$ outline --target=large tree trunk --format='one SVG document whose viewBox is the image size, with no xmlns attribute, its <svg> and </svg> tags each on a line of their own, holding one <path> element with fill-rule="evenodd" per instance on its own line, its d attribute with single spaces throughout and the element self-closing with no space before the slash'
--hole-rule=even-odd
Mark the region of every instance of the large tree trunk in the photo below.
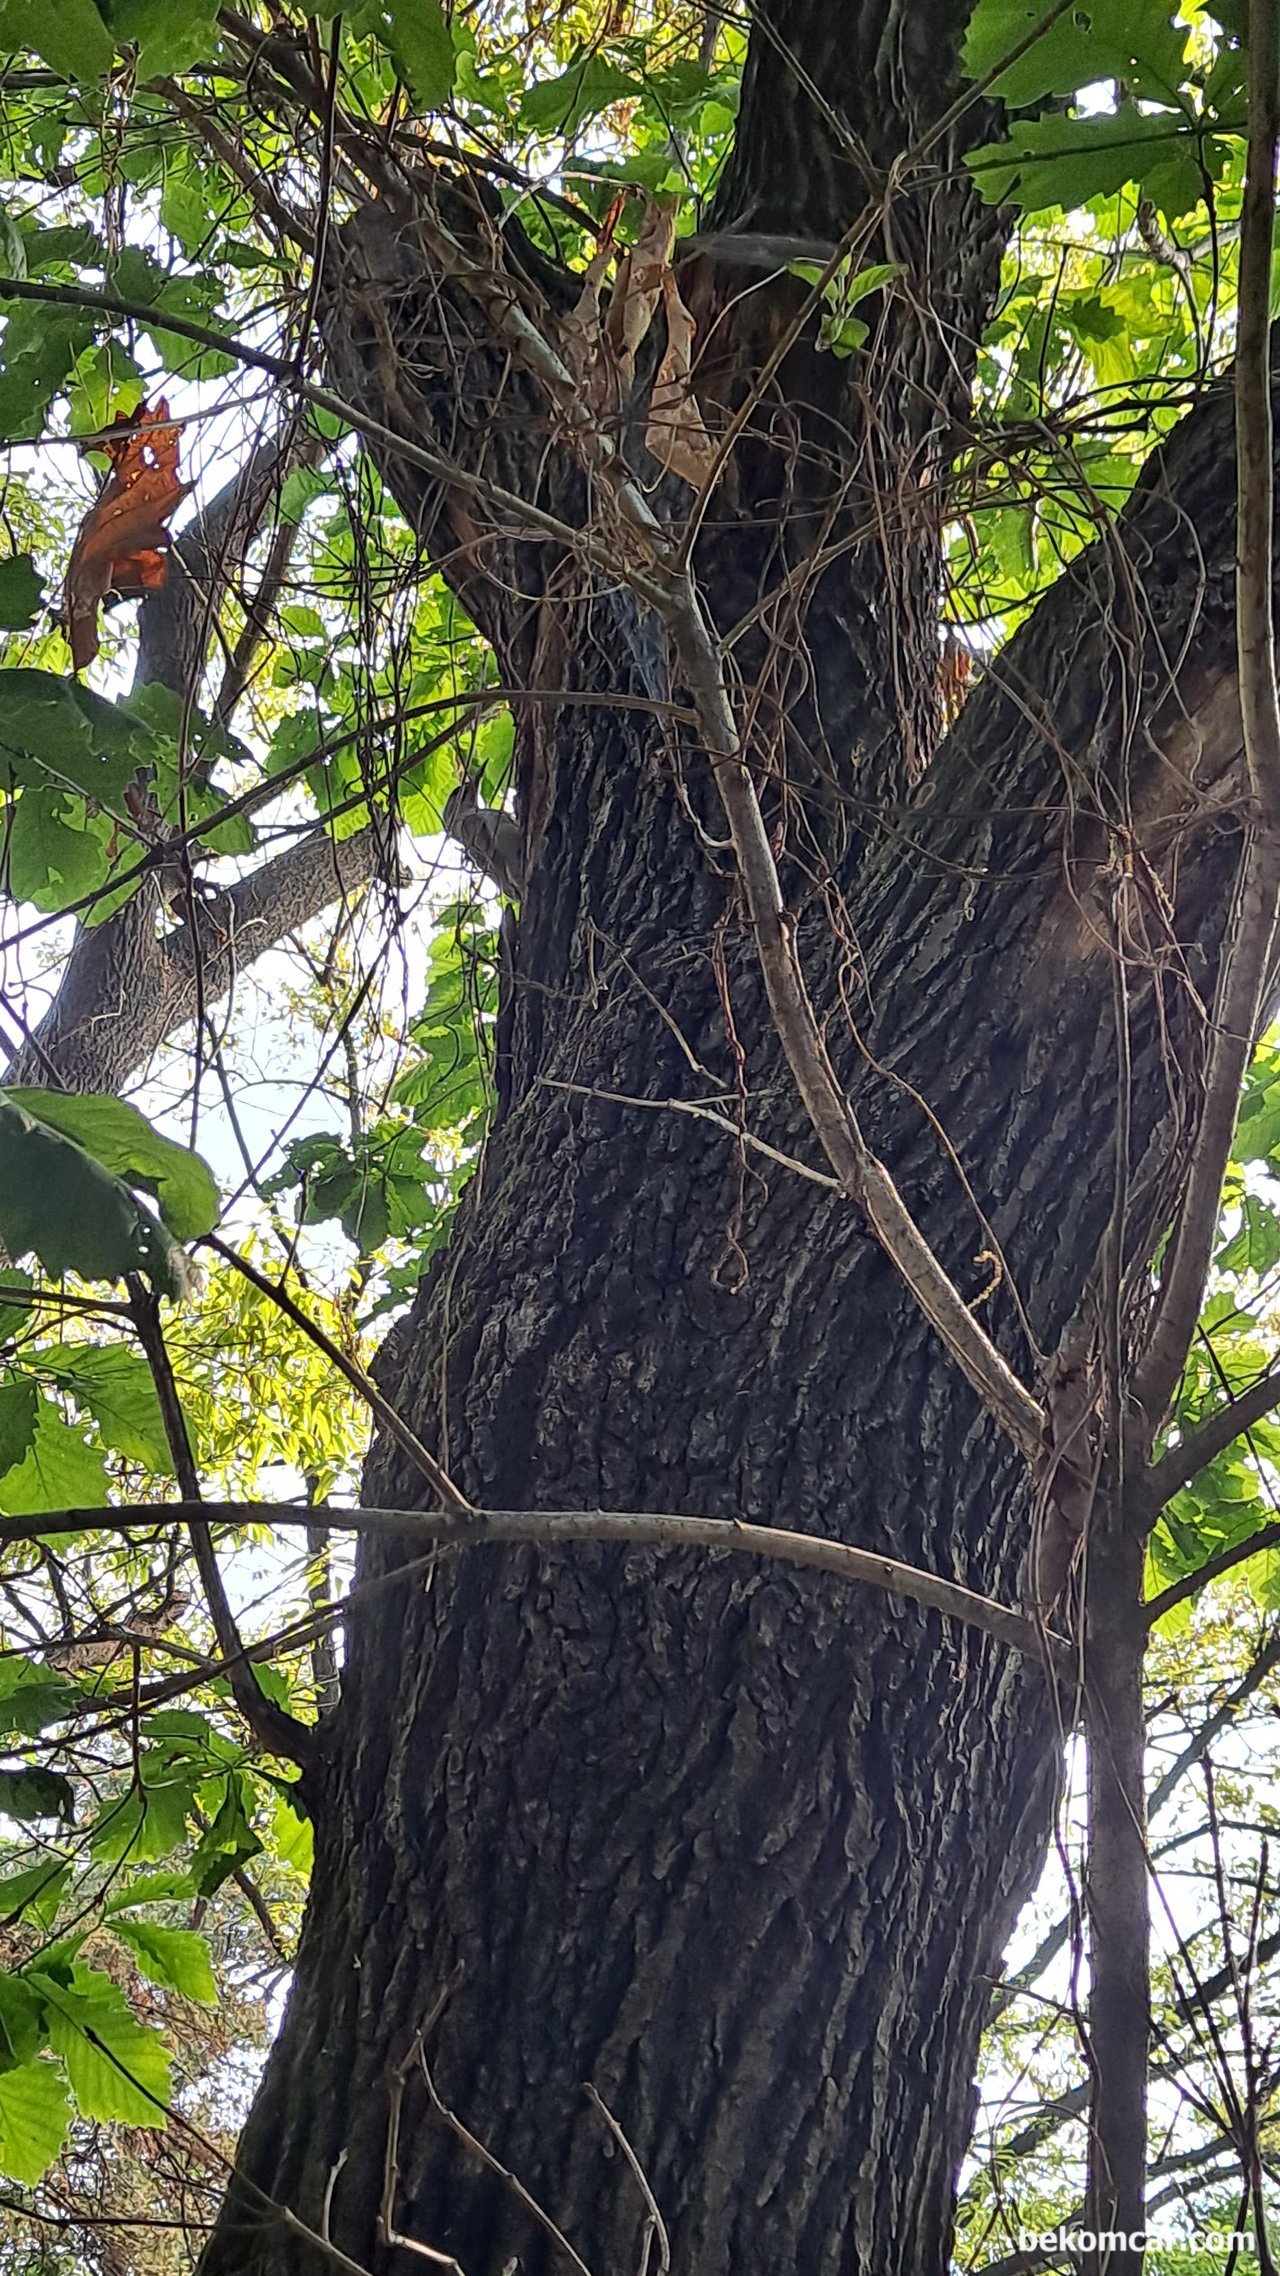
<svg viewBox="0 0 1280 2276">
<path fill-rule="evenodd" d="M 383 2240 L 379 2219 L 479 2276 L 568 2265 L 518 2194 L 433 2115 L 412 2049 L 420 2028 L 438 2093 L 603 2276 L 640 2267 L 646 2201 L 584 2088 L 594 2086 L 624 2131 L 667 2223 L 680 2275 L 942 2276 L 988 1983 L 1043 1852 L 1055 1782 L 1056 1714 L 1041 1675 L 983 1637 L 836 1582 L 721 1558 L 471 1549 L 390 1580 L 393 1558 L 367 1554 L 342 1696 L 312 1782 L 318 1864 L 296 1985 L 205 2274 L 322 2268 L 325 2256 L 271 2216 L 273 2201 L 377 2272 L 426 2264 Z M 1068 577 L 978 691 L 916 792 L 935 718 L 940 438 L 959 413 L 993 280 L 996 231 L 965 193 L 955 129 L 896 223 L 913 290 L 891 300 L 858 385 L 803 347 L 738 451 L 736 482 L 698 556 L 707 611 L 725 633 L 759 594 L 781 596 L 738 658 L 764 687 L 759 745 L 812 993 L 869 1134 L 943 1261 L 984 1317 L 1027 1380 L 1077 1312 L 1111 1212 L 1118 1098 L 1111 881 L 1123 867 L 1147 913 L 1146 962 L 1129 930 L 1131 1248 L 1140 1262 L 1167 1208 L 1185 1105 L 1168 1042 L 1193 1065 L 1197 992 L 1210 983 L 1237 840 L 1225 817 L 1239 746 L 1220 562 L 1229 525 L 1230 411 L 1210 403 L 1175 443 L 1126 526 L 1146 603 L 1131 619 L 1106 546 Z M 454 1238 L 388 1350 L 383 1380 L 467 1493 L 488 1506 L 678 1509 L 787 1524 L 877 1548 L 1011 1601 L 1025 1588 L 1032 1486 L 851 1206 L 688 1118 L 583 1095 L 740 1099 L 748 1128 L 817 1161 L 774 1040 L 700 753 L 610 696 L 673 697 L 656 628 L 630 598 L 465 515 L 388 457 L 385 471 L 499 648 L 505 674 L 598 697 L 520 723 L 529 877 L 519 929 L 509 1100 Z M 373 211 L 346 234 L 326 327 L 337 383 L 386 424 L 440 435 L 570 518 L 586 492 L 505 360 L 457 292 L 434 290 L 404 219 Z M 863 9 L 840 54 L 822 56 L 822 10 L 794 3 L 772 18 L 887 163 L 955 91 L 948 8 Z M 778 66 L 767 101 L 757 49 L 729 200 L 776 224 L 790 149 L 814 148 L 812 227 L 843 227 L 851 191 Z M 736 401 L 794 288 L 786 281 L 733 323 L 707 398 Z M 422 1482 L 380 1446 L 367 1498 L 414 1506 Z M 407 2064 L 392 2195 L 383 2194 L 397 2071 Z M 834 536 L 838 558 L 810 577 L 816 545 Z"/>
</svg>

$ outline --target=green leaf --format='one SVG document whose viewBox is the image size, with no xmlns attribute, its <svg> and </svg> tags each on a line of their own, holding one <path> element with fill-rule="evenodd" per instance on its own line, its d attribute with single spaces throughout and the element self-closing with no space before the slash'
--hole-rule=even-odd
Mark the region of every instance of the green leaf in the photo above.
<svg viewBox="0 0 1280 2276">
<path fill-rule="evenodd" d="M 44 2045 L 46 2036 L 42 2003 L 23 1977 L 3 1971 L 0 1975 L 0 2072 L 5 2072 L 32 2061 Z"/>
<path fill-rule="evenodd" d="M 76 788 L 118 817 L 127 817 L 124 793 L 139 772 L 156 764 L 165 748 L 144 717 L 127 706 L 106 701 L 73 677 L 28 667 L 14 667 L 0 675 L 0 748 L 9 751 L 15 780 L 38 787 Z"/>
<path fill-rule="evenodd" d="M 9 1923 L 30 1912 L 48 1929 L 52 1924 L 71 1873 L 70 1865 L 57 1859 L 47 1859 L 23 1871 L 0 1879 L 0 1922 Z M 8 1979 L 0 1977 L 0 2013 L 3 2013 L 3 1991 Z"/>
<path fill-rule="evenodd" d="M 159 1134 L 136 1108 L 105 1094 L 79 1094 L 20 1088 L 0 1094 L 13 1104 L 76 1142 L 110 1173 L 152 1193 L 170 1230 L 180 1240 L 193 1240 L 214 1229 L 221 1206 L 215 1178 L 199 1154 Z"/>
<path fill-rule="evenodd" d="M 78 1714 L 84 1704 L 82 1695 L 73 1680 L 50 1669 L 47 1663 L 29 1660 L 17 1653 L 3 1663 L 7 1679 L 0 1697 L 0 1732 L 29 1735 L 40 1732 L 52 1723 L 68 1720 Z"/>
<path fill-rule="evenodd" d="M 1203 194 L 1202 145 L 1176 113 L 1139 113 L 1127 104 L 1114 112 L 1069 119 L 1059 116 L 1013 121 L 1010 140 L 974 151 L 966 159 L 984 199 L 992 205 L 1012 201 L 1031 211 L 1055 207 L 1074 210 L 1099 196 L 1112 195 L 1129 182 L 1140 184 L 1169 222 L 1197 206 Z"/>
<path fill-rule="evenodd" d="M 162 1476 L 172 1475 L 172 1458 L 151 1370 L 143 1358 L 120 1344 L 100 1345 L 72 1344 L 39 1349 L 34 1364 L 52 1374 L 94 1418 L 106 1446 Z"/>
<path fill-rule="evenodd" d="M 218 1993 L 206 1941 L 195 1931 L 167 1927 L 144 1921 L 127 1921 L 118 1917 L 112 1922 L 116 1935 L 134 1952 L 140 1972 L 150 1981 L 203 2005 L 218 2005 Z"/>
<path fill-rule="evenodd" d="M 10 1268 L 0 1267 L 0 1347 L 12 1341 L 34 1313 L 38 1293 L 30 1284 L 29 1277 Z M 0 1426 L 0 1451 L 3 1445 L 3 1426 Z"/>
<path fill-rule="evenodd" d="M 93 1856 L 111 1861 L 126 1857 L 137 1863 L 155 1862 L 172 1855 L 187 1839 L 187 1819 L 193 1808 L 196 1780 L 190 1775 L 173 1777 L 164 1766 L 151 1761 L 140 1775 L 140 1787 L 134 1787 L 120 1802 L 109 1805 L 93 1828 L 90 1844 Z"/>
<path fill-rule="evenodd" d="M 72 1968 L 69 1987 L 47 1974 L 31 1972 L 28 1979 L 46 2002 L 51 2045 L 63 2059 L 76 2104 L 82 2116 L 152 2127 L 162 2125 L 170 2093 L 169 2059 L 159 2034 L 136 2023 L 122 1994 L 106 1975 L 79 1962 Z"/>
<path fill-rule="evenodd" d="M 113 0 L 112 21 L 117 45 L 128 43 L 138 46 L 137 71 L 144 78 L 186 71 L 193 63 L 211 60 L 217 48 L 217 0 L 148 0 Z"/>
<path fill-rule="evenodd" d="M 78 357 L 67 392 L 70 409 L 69 431 L 76 436 L 99 435 L 117 414 L 132 414 L 143 400 L 145 389 L 137 365 L 118 340 L 111 339 L 90 348 Z"/>
<path fill-rule="evenodd" d="M 185 1257 L 164 1226 L 127 1187 L 79 1144 L 14 1103 L 14 1097 L 0 1092 L 0 1238 L 13 1258 L 34 1253 L 53 1275 L 72 1269 L 89 1278 L 115 1280 L 134 1270 L 146 1273 L 158 1289 L 175 1297 L 184 1293 L 190 1276 Z"/>
<path fill-rule="evenodd" d="M 44 604 L 44 587 L 31 554 L 24 553 L 0 562 L 0 629 L 11 631 L 28 629 L 35 620 Z"/>
<path fill-rule="evenodd" d="M 56 224 L 52 226 L 41 226 L 32 214 L 21 217 L 25 248 L 24 273 L 34 278 L 57 269 L 71 275 L 77 268 L 100 266 L 105 249 L 102 241 L 89 223 Z"/>
<path fill-rule="evenodd" d="M 34 52 L 53 70 L 78 85 L 101 77 L 110 70 L 114 56 L 114 43 L 93 0 L 0 0 L 0 48 Z"/>
<path fill-rule="evenodd" d="M 71 2110 L 65 2082 L 58 2067 L 46 2060 L 37 2060 L 0 2073 L 0 2169 L 15 2182 L 31 2187 L 40 2180 L 59 2155 L 71 2126 Z"/>
<path fill-rule="evenodd" d="M 438 109 L 446 103 L 455 84 L 456 62 L 451 31 L 440 0 L 384 0 L 384 36 L 420 110 Z"/>
<path fill-rule="evenodd" d="M 317 469 L 303 466 L 295 468 L 288 474 L 281 490 L 278 511 L 280 522 L 295 526 L 301 521 L 309 505 L 318 498 L 325 495 L 331 488 L 330 478 Z"/>
<path fill-rule="evenodd" d="M 169 1870 L 135 1876 L 122 1886 L 117 1880 L 105 1902 L 105 1912 L 111 1916 L 143 1904 L 171 1901 L 177 1897 L 188 1901 L 194 1893 L 189 1875 L 184 1872 Z"/>
<path fill-rule="evenodd" d="M 193 1852 L 191 1862 L 191 1879 L 201 1897 L 211 1896 L 237 1868 L 262 1851 L 264 1845 L 249 1825 L 239 1781 L 235 1776 L 227 1778 L 224 1798 L 212 1822 Z"/>
<path fill-rule="evenodd" d="M 1280 1258 L 1280 1218 L 1274 1209 L 1255 1195 L 1246 1193 L 1241 1202 L 1242 1221 L 1238 1232 L 1219 1252 L 1215 1260 L 1218 1270 L 1230 1272 L 1251 1271 L 1258 1274 L 1266 1274 Z"/>
<path fill-rule="evenodd" d="M 572 139 L 584 122 L 621 99 L 636 97 L 642 90 L 642 83 L 594 49 L 554 80 L 539 83 L 525 90 L 520 107 L 521 126 L 536 133 Z"/>
<path fill-rule="evenodd" d="M 102 1452 L 89 1445 L 83 1435 L 66 1422 L 54 1402 L 42 1396 L 38 1400 L 33 1435 L 22 1460 L 0 1477 L 0 1510 L 11 1516 L 74 1508 L 100 1509 L 107 1503 L 107 1478 Z M 3 1152 L 3 1131 L 0 1125 L 0 1156 Z"/>
<path fill-rule="evenodd" d="M 84 801 L 59 790 L 28 788 L 21 796 L 7 837 L 5 883 L 14 900 L 29 902 L 46 913 L 57 914 L 104 886 L 110 873 L 109 843 L 110 827 L 103 829 Z"/>
<path fill-rule="evenodd" d="M 75 1803 L 73 1787 L 65 1777 L 43 1766 L 29 1766 L 19 1770 L 0 1769 L 0 1813 L 24 1823 L 54 1820 L 69 1824 L 74 1823 Z"/>
<path fill-rule="evenodd" d="M 38 1396 L 35 1382 L 29 1379 L 7 1383 L 0 1387 L 0 1478 L 24 1458 L 34 1438 L 38 1405 Z"/>
<path fill-rule="evenodd" d="M 271 1850 L 279 1860 L 304 1879 L 310 1879 L 314 1858 L 314 1834 L 310 1818 L 296 1806 L 288 1793 L 278 1793 L 273 1801 Z"/>
<path fill-rule="evenodd" d="M 1054 21 L 1021 57 L 996 77 L 990 92 L 1012 107 L 1030 104 L 1047 95 L 1069 95 L 1099 80 L 1121 79 L 1136 97 L 1168 101 L 1181 84 L 1188 27 L 1173 20 L 1177 11 L 1163 0 L 1078 0 Z M 1047 11 L 1039 0 L 978 0 L 969 22 L 963 50 L 964 69 L 972 79 L 983 77 L 1042 21 Z"/>
</svg>

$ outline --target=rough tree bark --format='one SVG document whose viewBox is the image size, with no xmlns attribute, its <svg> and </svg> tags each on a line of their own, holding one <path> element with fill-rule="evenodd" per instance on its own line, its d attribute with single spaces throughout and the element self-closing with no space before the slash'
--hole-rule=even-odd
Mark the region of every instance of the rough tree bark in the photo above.
<svg viewBox="0 0 1280 2276">
<path fill-rule="evenodd" d="M 318 1862 L 295 1988 L 203 2274 L 423 2266 L 389 2229 L 478 2276 L 563 2268 L 567 2252 L 434 2110 L 413 2048 L 421 2030 L 438 2094 L 554 2218 L 595 2276 L 641 2267 L 646 2202 L 583 2087 L 599 2092 L 640 2160 L 685 2275 L 926 2276 L 944 2269 L 979 2028 L 1004 1938 L 1043 1853 L 1055 1780 L 1057 1715 L 1043 1678 L 982 1638 L 816 1577 L 599 1549 L 562 1556 L 478 1548 L 396 1578 L 388 1552 L 366 1553 L 342 1694 L 310 1784 Z M 933 761 L 942 481 L 994 283 L 1000 230 L 967 192 L 960 156 L 985 122 L 969 111 L 895 192 L 864 256 L 904 263 L 859 366 L 793 349 L 748 427 L 696 558 L 705 609 L 739 660 L 813 994 L 866 1129 L 941 1257 L 1028 1381 L 1082 1308 L 1112 1211 L 1118 1118 L 1133 1166 L 1126 1257 L 1136 1284 L 1169 1213 L 1238 839 L 1240 742 L 1231 635 L 1231 405 L 1210 398 L 1151 470 L 1124 524 L 1068 575 L 978 689 Z M 995 1431 L 850 1205 L 751 1157 L 702 1124 L 609 1101 L 725 1095 L 773 1142 L 815 1158 L 772 1037 L 699 752 L 615 697 L 674 698 L 656 628 L 630 596 L 382 455 L 385 473 L 516 681 L 598 697 L 519 722 L 528 879 L 519 927 L 510 1096 L 455 1238 L 384 1357 L 384 1382 L 469 1495 L 495 1506 L 653 1507 L 785 1522 L 888 1551 L 1009 1600 L 1025 1589 L 1034 1495 L 1023 1463 Z M 811 0 L 776 0 L 756 29 L 723 219 L 837 236 L 955 95 L 958 5 L 871 0 L 851 18 Z M 572 523 L 589 511 L 589 491 L 466 284 L 433 275 L 408 213 L 380 200 L 336 238 L 323 313 L 334 383 L 386 427 L 429 436 Z M 796 304 L 789 280 L 742 299 L 706 264 L 688 282 L 707 340 L 703 403 L 713 421 L 737 404 Z M 421 1483 L 379 1445 L 366 1498 L 412 1507 Z M 1122 922 L 1131 1077 L 1120 1096 L 1115 941 Z"/>
</svg>

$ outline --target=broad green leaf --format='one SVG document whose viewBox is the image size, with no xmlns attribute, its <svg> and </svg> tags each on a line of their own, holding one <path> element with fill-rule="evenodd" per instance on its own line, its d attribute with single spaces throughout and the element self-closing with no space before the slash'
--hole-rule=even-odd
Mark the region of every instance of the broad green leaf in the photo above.
<svg viewBox="0 0 1280 2276">
<path fill-rule="evenodd" d="M 32 51 L 54 70 L 76 85 L 101 77 L 111 69 L 115 45 L 93 0 L 0 0 L 0 48 Z"/>
<path fill-rule="evenodd" d="M 74 1270 L 88 1278 L 115 1280 L 134 1270 L 147 1274 L 157 1288 L 175 1297 L 185 1292 L 189 1276 L 185 1256 L 157 1218 L 115 1177 L 77 1143 L 13 1103 L 12 1097 L 0 1092 L 0 1239 L 15 1259 L 35 1254 L 51 1274 Z"/>
<path fill-rule="evenodd" d="M 127 1858 L 136 1863 L 156 1862 L 171 1855 L 185 1843 L 189 1816 L 194 1807 L 196 1781 L 192 1776 L 174 1777 L 156 1768 L 142 1776 L 141 1787 L 133 1787 L 120 1802 L 108 1805 L 92 1830 L 90 1845 L 93 1855 L 108 1861 Z"/>
<path fill-rule="evenodd" d="M 140 1905 L 171 1901 L 177 1897 L 189 1901 L 194 1894 L 188 1873 L 171 1870 L 137 1875 L 123 1884 L 114 1877 L 111 1892 L 106 1898 L 104 1908 L 107 1915 L 112 1916 Z"/>
<path fill-rule="evenodd" d="M 10 767 L 18 783 L 76 789 L 116 816 L 128 819 L 123 795 L 137 774 L 163 756 L 163 746 L 144 717 L 123 704 L 108 702 L 76 678 L 34 668 L 14 667 L 0 674 L 0 749 L 11 753 Z"/>
<path fill-rule="evenodd" d="M 25 1515 L 76 1508 L 94 1509 L 106 1506 L 108 1481 L 102 1451 L 89 1445 L 82 1433 L 66 1422 L 53 1400 L 40 1397 L 31 1441 L 21 1461 L 0 1477 L 0 1510 L 7 1515 Z M 0 1157 L 4 1148 L 3 1126 L 0 1122 Z"/>
<path fill-rule="evenodd" d="M 0 2073 L 0 2170 L 21 2185 L 34 2186 L 58 2157 L 69 2131 L 72 2115 L 65 2082 L 59 2067 L 47 2060 L 37 2060 Z"/>
<path fill-rule="evenodd" d="M 79 266 L 98 266 L 105 250 L 102 240 L 88 222 L 41 225 L 34 213 L 22 215 L 20 222 L 25 248 L 25 273 L 33 278 L 57 269 L 71 274 Z"/>
<path fill-rule="evenodd" d="M 34 1437 L 38 1405 L 37 1389 L 33 1380 L 18 1380 L 0 1385 L 0 1478 L 21 1461 L 29 1449 Z"/>
<path fill-rule="evenodd" d="M 170 1742 L 165 1750 L 167 1760 L 238 1762 L 242 1759 L 242 1748 L 220 1731 L 209 1716 L 187 1708 L 169 1707 L 160 1709 L 147 1717 L 144 1728 L 147 1739 L 158 1742 L 157 1755 L 165 1741 Z"/>
<path fill-rule="evenodd" d="M 44 1860 L 21 1872 L 0 1879 L 0 1924 L 15 1921 L 25 1913 L 32 1913 L 46 1928 L 52 1925 L 71 1872 L 71 1866 L 54 1858 Z M 0 1979 L 0 2008 L 3 2003 L 3 1979 Z"/>
<path fill-rule="evenodd" d="M 0 630 L 25 630 L 33 624 L 44 603 L 44 587 L 31 553 L 15 555 L 0 563 Z"/>
<path fill-rule="evenodd" d="M 111 338 L 88 349 L 77 359 L 67 392 L 70 409 L 69 431 L 75 436 L 98 436 L 117 415 L 136 411 L 145 393 L 142 377 L 137 365 L 119 341 Z"/>
<path fill-rule="evenodd" d="M 1215 1263 L 1219 1271 L 1266 1273 L 1280 1258 L 1280 1218 L 1274 1208 L 1253 1193 L 1246 1193 L 1242 1198 L 1240 1228 L 1218 1253 Z"/>
<path fill-rule="evenodd" d="M 37 1293 L 31 1284 L 28 1276 L 8 1267 L 0 1267 L 0 1347 L 11 1341 L 27 1323 L 36 1307 Z M 3 1448 L 3 1426 L 0 1424 L 0 1455 Z"/>
<path fill-rule="evenodd" d="M 79 357 L 89 347 L 102 323 L 89 312 L 0 300 L 6 322 L 0 353 L 0 440 L 31 439 L 40 434 L 50 402 L 66 385 Z"/>
<path fill-rule="evenodd" d="M 262 1851 L 264 1845 L 249 1825 L 238 1778 L 230 1777 L 226 1780 L 224 1798 L 209 1827 L 192 1853 L 191 1877 L 199 1896 L 211 1896 L 237 1868 Z"/>
<path fill-rule="evenodd" d="M 287 476 L 281 491 L 278 511 L 280 521 L 294 526 L 301 521 L 309 505 L 328 492 L 331 486 L 330 478 L 318 469 L 303 466 L 294 468 Z"/>
<path fill-rule="evenodd" d="M 1164 0 L 1078 0 L 1045 29 L 1021 58 L 999 74 L 990 91 L 1011 107 L 1029 104 L 1046 95 L 1069 95 L 1100 80 L 1119 78 L 1139 98 L 1169 101 L 1182 82 L 1187 27 L 1174 21 L 1177 11 Z M 983 77 L 1031 33 L 1048 13 L 1040 0 L 978 0 L 969 21 L 962 54 L 970 78 Z"/>
<path fill-rule="evenodd" d="M 83 1708 L 83 1697 L 74 1682 L 42 1664 L 18 1661 L 29 1678 L 10 1688 L 0 1703 L 0 1733 L 34 1736 L 54 1723 L 70 1721 Z"/>
<path fill-rule="evenodd" d="M 113 0 L 112 21 L 117 45 L 132 43 L 138 47 L 137 69 L 142 78 L 181 72 L 195 63 L 210 60 L 217 49 L 217 0 L 143 0 Z"/>
<path fill-rule="evenodd" d="M 90 812 L 85 802 L 62 791 L 31 787 L 22 792 L 6 843 L 5 882 L 11 897 L 54 915 L 105 886 L 110 873 L 111 826 Z"/>
<path fill-rule="evenodd" d="M 1175 114 L 1140 113 L 1129 104 L 1115 112 L 1068 119 L 1059 115 L 1012 122 L 1010 140 L 971 152 L 966 160 L 987 203 L 1016 202 L 1031 212 L 1056 207 L 1071 210 L 1134 181 L 1148 194 L 1168 222 L 1198 205 L 1204 188 L 1202 143 Z"/>
<path fill-rule="evenodd" d="M 78 1094 L 30 1089 L 12 1089 L 0 1096 L 79 1144 L 113 1175 L 152 1194 L 170 1231 L 180 1240 L 193 1240 L 212 1230 L 218 1219 L 220 1204 L 214 1175 L 198 1154 L 158 1133 L 136 1108 L 106 1094 Z"/>
<path fill-rule="evenodd" d="M 0 1813 L 23 1823 L 57 1820 L 69 1824 L 74 1823 L 75 1811 L 74 1793 L 69 1781 L 60 1774 L 42 1766 L 31 1766 L 18 1770 L 0 1769 Z"/>
<path fill-rule="evenodd" d="M 32 1970 L 28 1979 L 45 2001 L 51 2045 L 63 2060 L 76 2104 L 82 2116 L 150 2127 L 162 2126 L 170 2092 L 169 2059 L 159 2034 L 138 2024 L 117 1986 L 104 1973 L 77 1962 L 67 1986 L 45 1973 Z"/>
<path fill-rule="evenodd" d="M 276 1856 L 304 1879 L 309 1879 L 314 1861 L 314 1833 L 310 1818 L 296 1808 L 287 1794 L 277 1793 L 273 1803 L 271 1849 Z"/>
<path fill-rule="evenodd" d="M 53 1375 L 95 1419 L 105 1445 L 164 1477 L 172 1474 L 172 1461 L 154 1381 L 145 1359 L 120 1344 L 43 1346 L 34 1357 L 34 1364 Z"/>
<path fill-rule="evenodd" d="M 32 2061 L 44 2044 L 46 2036 L 42 2003 L 23 1976 L 0 1971 L 0 2072 L 6 2072 Z"/>
<path fill-rule="evenodd" d="M 450 29 L 441 0 L 384 0 L 384 36 L 420 110 L 438 109 L 447 101 L 454 85 L 456 63 Z"/>
<path fill-rule="evenodd" d="M 1243 1567 L 1243 1574 L 1255 1602 L 1264 1610 L 1273 1611 L 1280 1607 L 1280 1553 L 1273 1548 L 1262 1552 Z"/>
<path fill-rule="evenodd" d="M 520 104 L 520 123 L 531 132 L 571 139 L 585 121 L 620 100 L 638 95 L 642 87 L 632 74 L 620 68 L 594 49 L 555 79 L 538 83 L 527 89 Z"/>
<path fill-rule="evenodd" d="M 116 1934 L 135 1955 L 140 1972 L 150 1981 L 199 2003 L 212 2006 L 218 2004 L 218 1992 L 205 1939 L 195 1931 L 164 1926 L 144 1921 L 131 1921 L 116 1917 L 112 1923 Z"/>
<path fill-rule="evenodd" d="M 25 240 L 17 219 L 10 213 L 0 210 L 0 268 L 7 277 L 18 280 L 25 279 L 28 273 Z"/>
</svg>

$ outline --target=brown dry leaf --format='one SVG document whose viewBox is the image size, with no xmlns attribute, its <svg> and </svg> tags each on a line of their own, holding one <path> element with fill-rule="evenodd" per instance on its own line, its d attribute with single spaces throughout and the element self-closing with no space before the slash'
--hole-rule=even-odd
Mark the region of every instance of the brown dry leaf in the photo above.
<svg viewBox="0 0 1280 2276">
<path fill-rule="evenodd" d="M 596 250 L 587 266 L 578 300 L 559 326 L 565 363 L 589 400 L 598 398 L 602 395 L 600 289 L 613 254 L 617 226 L 626 202 L 622 193 L 611 202 L 600 231 Z"/>
<path fill-rule="evenodd" d="M 167 570 L 166 552 L 171 542 L 167 522 L 192 487 L 178 479 L 179 429 L 169 423 L 168 404 L 163 398 L 114 423 L 128 431 L 104 443 L 111 465 L 107 480 L 81 525 L 68 564 L 62 611 L 74 667 L 78 672 L 93 661 L 99 650 L 99 608 L 108 592 L 134 598 L 163 584 Z"/>
<path fill-rule="evenodd" d="M 692 348 L 696 327 L 682 300 L 674 277 L 669 268 L 661 279 L 667 332 L 666 348 L 653 386 L 644 446 L 666 470 L 673 472 L 696 490 L 701 490 L 713 475 L 717 451 L 706 429 L 692 386 Z"/>
<path fill-rule="evenodd" d="M 944 639 L 939 667 L 939 683 L 944 718 L 948 725 L 953 725 L 964 703 L 972 670 L 973 660 L 971 651 L 948 633 Z"/>
<path fill-rule="evenodd" d="M 635 244 L 623 264 L 610 305 L 606 331 L 624 384 L 630 383 L 637 351 L 648 331 L 669 271 L 674 242 L 676 199 L 645 197 L 645 218 Z"/>
</svg>

